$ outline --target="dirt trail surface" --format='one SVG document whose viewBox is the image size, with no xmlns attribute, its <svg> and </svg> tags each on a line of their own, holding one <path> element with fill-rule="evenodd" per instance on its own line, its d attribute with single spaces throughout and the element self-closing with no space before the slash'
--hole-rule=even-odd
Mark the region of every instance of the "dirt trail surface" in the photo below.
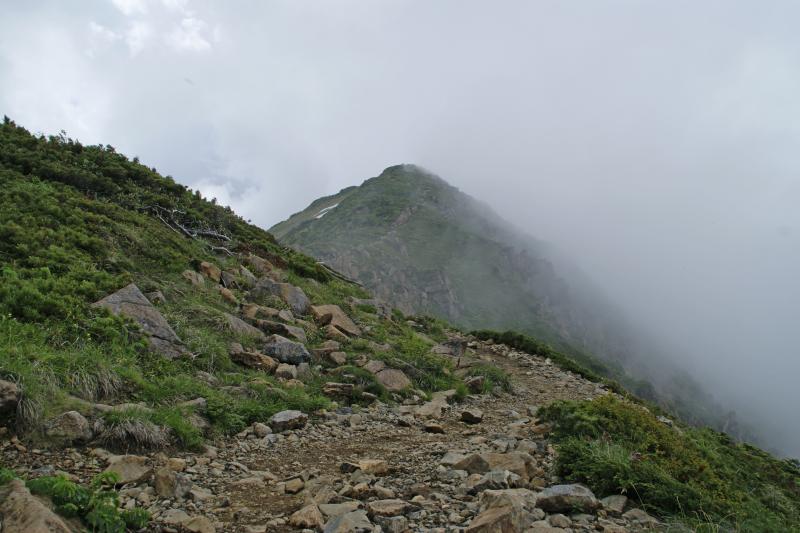
<svg viewBox="0 0 800 533">
<path fill-rule="evenodd" d="M 246 533 L 310 530 L 333 532 L 360 531 L 443 531 L 499 532 L 640 531 L 659 527 L 656 521 L 638 509 L 627 508 L 624 495 L 599 502 L 589 490 L 577 485 L 562 485 L 552 474 L 554 451 L 545 438 L 548 428 L 536 420 L 536 408 L 559 399 L 586 399 L 609 393 L 600 385 L 561 369 L 544 358 L 473 340 L 459 364 L 463 367 L 482 362 L 496 365 L 512 375 L 513 392 L 470 396 L 458 403 L 447 393 L 437 393 L 431 401 L 391 406 L 376 403 L 364 409 L 341 408 L 311 419 L 304 427 L 277 434 L 264 425 L 255 425 L 236 437 L 219 441 L 202 454 L 179 453 L 170 458 L 161 453 L 143 457 L 153 470 L 152 482 L 123 487 L 123 504 L 146 506 L 154 515 L 151 531 L 237 532 Z M 3 448 L 4 459 L 25 463 L 29 470 L 51 463 L 84 481 L 114 460 L 103 450 L 49 452 L 19 452 L 19 443 L 6 442 Z"/>
</svg>

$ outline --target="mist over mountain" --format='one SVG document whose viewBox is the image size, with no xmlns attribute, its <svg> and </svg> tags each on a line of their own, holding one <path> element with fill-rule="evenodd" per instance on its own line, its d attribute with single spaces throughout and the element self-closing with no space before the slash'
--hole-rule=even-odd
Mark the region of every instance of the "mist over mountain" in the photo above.
<svg viewBox="0 0 800 533">
<path fill-rule="evenodd" d="M 640 396 L 660 403 L 689 421 L 722 429 L 739 439 L 760 441 L 764 438 L 741 424 L 734 413 L 720 405 L 689 372 L 675 364 L 665 346 L 639 325 L 630 321 L 616 303 L 581 270 L 580 264 L 569 258 L 554 245 L 534 238 L 535 227 L 527 231 L 514 227 L 485 204 L 465 194 L 428 170 L 409 164 L 388 167 L 379 176 L 312 202 L 307 208 L 269 229 L 281 242 L 313 256 L 347 276 L 364 284 L 371 292 L 405 312 L 432 315 L 452 322 L 467 330 L 484 328 L 521 331 L 542 339 L 604 375 L 619 381 Z"/>
</svg>

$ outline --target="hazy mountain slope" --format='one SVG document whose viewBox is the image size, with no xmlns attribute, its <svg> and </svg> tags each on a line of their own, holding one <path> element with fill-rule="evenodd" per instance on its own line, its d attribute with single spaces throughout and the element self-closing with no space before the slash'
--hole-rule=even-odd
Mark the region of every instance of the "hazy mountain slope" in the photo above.
<svg viewBox="0 0 800 533">
<path fill-rule="evenodd" d="M 364 284 L 373 291 L 407 312 L 429 313 L 452 320 L 465 327 L 504 327 L 521 329 L 555 341 L 562 337 L 569 337 L 580 328 L 567 305 L 569 288 L 556 274 L 551 264 L 537 252 L 537 243 L 530 240 L 522 248 L 524 237 L 516 233 L 486 207 L 434 176 L 415 166 L 403 165 L 386 169 L 379 177 L 368 180 L 362 185 L 316 201 L 308 208 L 269 230 L 282 242 L 307 252 Z"/>
<path fill-rule="evenodd" d="M 754 438 L 689 377 L 671 366 L 665 357 L 640 358 L 641 353 L 655 352 L 654 346 L 630 337 L 631 329 L 598 290 L 580 274 L 579 268 L 561 258 L 552 247 L 513 227 L 486 205 L 465 194 L 438 177 L 412 164 L 389 167 L 379 176 L 319 200 L 270 230 L 281 242 L 309 254 L 365 285 L 369 290 L 407 312 L 426 313 L 449 320 L 467 329 L 485 328 L 523 331 L 546 341 L 598 372 L 617 380 L 641 396 L 655 400 L 693 422 L 728 428 L 738 438 Z"/>
</svg>

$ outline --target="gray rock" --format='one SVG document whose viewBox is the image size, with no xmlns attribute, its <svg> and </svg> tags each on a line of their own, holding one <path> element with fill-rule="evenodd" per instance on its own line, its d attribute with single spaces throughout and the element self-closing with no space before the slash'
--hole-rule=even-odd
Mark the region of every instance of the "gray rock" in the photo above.
<svg viewBox="0 0 800 533">
<path fill-rule="evenodd" d="M 48 423 L 45 431 L 47 436 L 60 442 L 66 444 L 86 442 L 92 439 L 93 433 L 92 427 L 86 418 L 77 411 L 69 411 L 60 415 Z"/>
<path fill-rule="evenodd" d="M 305 362 L 309 362 L 311 358 L 309 352 L 303 344 L 291 341 L 279 335 L 271 335 L 267 339 L 263 349 L 264 353 L 277 359 L 278 361 L 295 365 Z"/>
<path fill-rule="evenodd" d="M 239 318 L 228 313 L 224 313 L 224 319 L 227 326 L 232 332 L 239 335 L 243 335 L 261 340 L 265 339 L 266 335 L 259 329 L 251 325 Z"/>
<path fill-rule="evenodd" d="M 288 379 L 297 379 L 297 367 L 291 364 L 281 363 L 275 371 L 275 376 L 279 378 Z"/>
<path fill-rule="evenodd" d="M 308 420 L 308 416 L 300 411 L 294 410 L 287 410 L 274 414 L 269 420 L 269 425 L 274 432 L 279 433 L 284 431 L 296 429 L 304 427 Z"/>
<path fill-rule="evenodd" d="M 590 489 L 580 484 L 566 484 L 562 485 L 556 485 L 545 488 L 538 496 L 537 501 L 537 506 L 549 513 L 556 513 L 563 512 L 567 513 L 580 512 L 591 512 L 600 507 L 600 503 Z"/>
<path fill-rule="evenodd" d="M 143 331 L 148 335 L 151 349 L 169 358 L 178 357 L 186 353 L 181 341 L 160 312 L 147 299 L 137 286 L 133 283 L 121 289 L 92 304 L 95 307 L 106 308 L 114 314 L 124 316 L 135 321 L 141 326 Z"/>
<path fill-rule="evenodd" d="M 152 467 L 150 466 L 146 457 L 133 455 L 112 456 L 109 461 L 109 465 L 104 472 L 115 472 L 119 477 L 119 484 L 138 483 L 145 481 L 152 475 Z"/>
<path fill-rule="evenodd" d="M 178 473 L 168 468 L 164 467 L 157 470 L 154 475 L 153 484 L 157 494 L 162 498 L 177 499 L 181 499 L 186 498 L 193 486 L 193 483 L 189 477 L 184 474 Z"/>
<path fill-rule="evenodd" d="M 411 381 L 400 369 L 387 368 L 375 374 L 376 379 L 389 391 L 401 391 L 411 386 Z"/>
<path fill-rule="evenodd" d="M 302 328 L 278 322 L 267 320 L 258 320 L 256 323 L 259 328 L 264 331 L 271 334 L 276 334 L 294 338 L 299 341 L 304 343 L 308 340 L 305 332 Z"/>
<path fill-rule="evenodd" d="M 461 420 L 466 423 L 471 424 L 476 424 L 481 422 L 483 418 L 483 413 L 480 409 L 476 408 L 472 408 L 466 409 L 461 413 Z"/>
<path fill-rule="evenodd" d="M 249 293 L 250 299 L 266 296 L 278 296 L 289 306 L 294 314 L 303 315 L 307 313 L 311 303 L 303 291 L 299 288 L 287 283 L 279 283 L 267 278 L 260 279 Z"/>
<path fill-rule="evenodd" d="M 325 524 L 323 532 L 326 533 L 366 533 L 373 531 L 373 526 L 367 516 L 366 510 L 357 510 L 340 515 L 332 518 Z"/>
<path fill-rule="evenodd" d="M 603 508 L 610 514 L 619 516 L 623 512 L 628 499 L 625 495 L 612 495 L 604 498 L 600 500 Z"/>
</svg>

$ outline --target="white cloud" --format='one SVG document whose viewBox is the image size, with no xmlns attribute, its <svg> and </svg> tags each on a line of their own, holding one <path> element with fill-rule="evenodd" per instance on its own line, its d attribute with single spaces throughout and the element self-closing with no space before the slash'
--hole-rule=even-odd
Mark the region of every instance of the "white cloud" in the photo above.
<svg viewBox="0 0 800 533">
<path fill-rule="evenodd" d="M 161 0 L 164 7 L 166 7 L 168 10 L 177 11 L 184 13 L 188 13 L 188 0 Z"/>
<path fill-rule="evenodd" d="M 147 11 L 147 5 L 146 0 L 111 0 L 115 7 L 121 11 L 124 15 L 129 16 L 136 14 L 145 14 Z"/>
<path fill-rule="evenodd" d="M 112 42 L 120 39 L 121 37 L 119 34 L 108 28 L 93 21 L 90 21 L 89 25 L 90 31 L 90 38 L 95 41 L 101 41 Z"/>
<path fill-rule="evenodd" d="M 166 36 L 166 43 L 178 51 L 204 51 L 211 49 L 211 44 L 202 34 L 207 27 L 207 22 L 193 17 L 188 17 L 181 20 L 180 26 L 176 28 Z"/>
<path fill-rule="evenodd" d="M 148 23 L 141 21 L 134 21 L 126 32 L 125 35 L 125 41 L 128 46 L 131 57 L 138 55 L 145 47 L 153 34 L 153 29 Z"/>
</svg>

